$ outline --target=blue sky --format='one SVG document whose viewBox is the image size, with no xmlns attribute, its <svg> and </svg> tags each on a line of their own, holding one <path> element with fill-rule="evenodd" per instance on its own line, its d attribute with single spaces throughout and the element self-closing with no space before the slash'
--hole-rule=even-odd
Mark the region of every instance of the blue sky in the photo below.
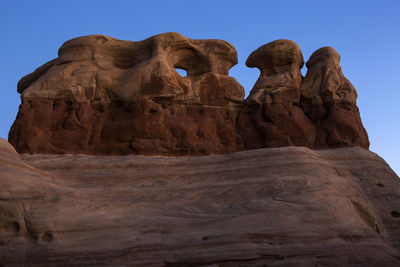
<svg viewBox="0 0 400 267">
<path fill-rule="evenodd" d="M 358 103 L 363 123 L 369 134 L 371 145 L 370 149 L 385 159 L 398 174 L 400 174 L 400 158 L 398 154 L 400 150 L 400 109 L 399 105 L 400 95 L 400 0 L 360 1 L 277 1 L 216 1 L 124 1 L 84 0 L 54 1 L 14 1 L 0 2 L 0 26 L 2 39 L 0 43 L 1 64 L 0 68 L 2 96 L 0 100 L 0 137 L 7 139 L 9 129 L 16 116 L 20 99 L 15 87 L 19 79 L 47 61 L 56 57 L 58 48 L 67 40 L 79 36 L 91 34 L 103 34 L 126 40 L 141 40 L 156 34 L 172 31 L 178 32 L 190 38 L 212 38 L 223 39 L 233 44 L 238 52 L 239 64 L 233 67 L 230 73 L 245 87 L 247 95 L 259 75 L 259 70 L 247 68 L 244 63 L 249 54 L 261 45 L 277 39 L 291 39 L 300 45 L 306 61 L 314 50 L 324 46 L 333 46 L 341 55 L 341 63 L 344 74 L 351 81 L 358 91 Z M 307 72 L 304 66 L 303 73 Z"/>
</svg>

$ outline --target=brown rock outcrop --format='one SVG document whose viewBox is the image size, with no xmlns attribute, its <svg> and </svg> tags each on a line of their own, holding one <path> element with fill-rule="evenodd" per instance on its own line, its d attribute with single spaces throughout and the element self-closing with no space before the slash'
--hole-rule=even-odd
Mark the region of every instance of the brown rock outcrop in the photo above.
<svg viewBox="0 0 400 267">
<path fill-rule="evenodd" d="M 176 33 L 164 33 L 139 42 L 123 41 L 100 35 L 81 37 L 65 42 L 59 50 L 59 57 L 47 63 L 22 79 L 18 86 L 22 101 L 18 115 L 9 133 L 9 141 L 19 152 L 38 153 L 77 153 L 107 155 L 141 154 L 150 155 L 195 155 L 224 154 L 242 150 L 267 147 L 298 146 L 317 148 L 358 146 L 368 149 L 369 143 L 367 134 L 362 124 L 356 102 L 357 93 L 352 85 L 344 76 L 339 65 L 339 55 L 331 48 L 321 48 L 312 55 L 307 63 L 308 72 L 304 80 L 300 70 L 304 63 L 303 56 L 298 45 L 291 40 L 278 40 L 264 45 L 252 53 L 246 62 L 247 66 L 260 68 L 261 73 L 248 98 L 243 103 L 244 89 L 236 80 L 228 75 L 229 70 L 238 60 L 233 46 L 223 40 L 193 40 Z M 181 77 L 175 68 L 187 69 L 187 77 Z"/>
<path fill-rule="evenodd" d="M 339 64 L 340 60 L 340 56 L 332 47 L 323 47 L 314 52 L 306 64 L 308 71 L 306 76 L 301 85 L 301 105 L 306 115 L 316 126 L 317 133 L 316 142 L 316 147 L 330 147 L 359 146 L 365 148 L 369 148 L 369 142 L 367 133 L 362 124 L 358 108 L 356 105 L 357 92 L 351 83 L 347 80 L 343 74 Z"/>
<path fill-rule="evenodd" d="M 32 265 L 109 266 L 121 265 L 140 266 L 394 266 L 400 265 L 400 180 L 385 162 L 374 153 L 358 148 L 345 148 L 315 151 L 298 147 L 273 148 L 245 151 L 219 156 L 185 157 L 56 155 L 18 155 L 10 145 L 0 138 L 0 262 L 6 266 Z"/>
<path fill-rule="evenodd" d="M 229 69 L 238 62 L 234 46 L 222 40 L 193 40 L 176 33 L 164 33 L 139 42 L 123 41 L 100 35 L 81 37 L 65 42 L 59 50 L 59 57 L 49 62 L 21 80 L 18 85 L 18 90 L 21 94 L 22 102 L 18 116 L 10 132 L 9 139 L 19 152 L 44 153 L 133 154 L 218 154 L 236 151 L 236 134 L 235 125 L 238 109 L 243 101 L 244 89 L 234 78 L 228 76 Z M 187 77 L 181 77 L 174 68 L 187 69 Z"/>
<path fill-rule="evenodd" d="M 164 105 L 150 99 L 143 98 L 135 101 L 126 101 L 113 103 L 93 102 L 67 102 L 63 100 L 39 100 L 25 101 L 21 104 L 18 117 L 10 132 L 10 142 L 20 151 L 35 153 L 78 153 L 107 155 L 120 154 L 175 155 L 225 154 L 236 151 L 236 135 L 235 124 L 238 111 L 234 108 L 192 105 Z"/>
<path fill-rule="evenodd" d="M 300 89 L 302 78 L 300 70 L 304 63 L 303 56 L 299 46 L 291 40 L 277 40 L 262 46 L 253 52 L 246 61 L 247 67 L 256 67 L 260 69 L 260 76 L 253 88 L 249 96 L 246 100 L 244 109 L 240 114 L 237 127 L 240 134 L 243 138 L 244 148 L 249 149 L 264 147 L 276 147 L 292 145 L 300 146 L 313 147 L 315 140 L 315 131 L 314 126 L 299 106 L 300 96 Z"/>
<path fill-rule="evenodd" d="M 228 105 L 232 102 L 239 103 L 243 101 L 244 90 L 234 78 L 228 76 L 229 69 L 237 63 L 236 51 L 232 45 L 222 40 L 193 40 L 176 33 L 167 33 L 154 36 L 142 41 L 136 42 L 119 40 L 103 35 L 96 35 L 80 37 L 65 42 L 59 50 L 57 59 L 51 61 L 39 68 L 33 73 L 22 78 L 18 85 L 18 90 L 24 100 L 41 98 L 50 99 L 57 99 L 76 102 L 83 101 L 99 101 L 107 103 L 115 101 L 131 101 L 144 96 L 159 99 L 166 99 L 170 102 L 182 102 L 190 104 Z M 186 69 L 188 76 L 184 78 L 177 73 L 175 68 Z"/>
<path fill-rule="evenodd" d="M 248 100 L 257 102 L 258 103 L 283 104 L 292 103 L 298 103 L 300 98 L 300 86 L 302 78 L 300 70 L 304 64 L 303 56 L 299 46 L 295 42 L 288 40 L 276 40 L 260 47 L 260 48 L 251 53 L 246 62 L 247 67 L 256 67 L 260 69 L 260 76 L 254 86 L 248 99 Z"/>
<path fill-rule="evenodd" d="M 308 71 L 306 76 L 303 80 L 300 70 L 304 62 L 300 49 L 294 42 L 287 40 L 277 40 L 261 47 L 251 54 L 246 63 L 250 67 L 258 67 L 261 72 L 260 76 L 245 103 L 244 108 L 239 117 L 237 127 L 239 134 L 243 137 L 244 149 L 252 149 L 262 147 L 275 147 L 292 145 L 316 148 L 359 146 L 368 149 L 369 145 L 368 136 L 362 124 L 358 108 L 356 104 L 357 93 L 351 83 L 345 78 L 339 64 L 340 56 L 332 47 L 324 47 L 314 52 L 306 64 Z"/>
</svg>

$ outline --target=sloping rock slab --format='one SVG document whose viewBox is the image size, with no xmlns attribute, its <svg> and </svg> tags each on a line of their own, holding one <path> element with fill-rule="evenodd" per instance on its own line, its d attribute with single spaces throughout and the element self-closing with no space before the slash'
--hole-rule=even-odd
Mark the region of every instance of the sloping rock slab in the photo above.
<svg viewBox="0 0 400 267">
<path fill-rule="evenodd" d="M 300 147 L 289 147 L 252 150 L 220 156 L 180 157 L 140 156 L 34 155 L 18 155 L 6 141 L 0 139 L 0 262 L 7 265 L 34 264 L 61 265 L 188 266 L 289 266 L 295 264 L 299 266 L 396 266 L 400 265 L 400 180 L 387 164 L 375 154 L 360 148 L 347 148 L 315 151 Z"/>
</svg>

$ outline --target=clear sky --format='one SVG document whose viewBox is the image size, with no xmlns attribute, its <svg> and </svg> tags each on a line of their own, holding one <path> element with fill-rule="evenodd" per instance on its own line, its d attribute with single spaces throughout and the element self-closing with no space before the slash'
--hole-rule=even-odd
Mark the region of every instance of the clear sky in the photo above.
<svg viewBox="0 0 400 267">
<path fill-rule="evenodd" d="M 24 1 L 0 1 L 0 27 L 1 31 L 0 56 L 1 93 L 0 102 L 0 137 L 7 139 L 9 129 L 16 116 L 20 99 L 15 87 L 19 79 L 44 63 L 56 57 L 58 48 L 67 40 L 79 36 L 93 34 L 103 34 L 123 40 L 141 40 L 156 34 L 172 31 L 178 32 L 190 38 L 210 38 L 223 39 L 233 44 L 238 52 L 239 64 L 233 67 L 230 73 L 245 87 L 247 96 L 259 74 L 259 70 L 247 68 L 244 63 L 251 52 L 264 44 L 277 39 L 290 39 L 299 44 L 306 61 L 315 49 L 325 46 L 333 46 L 341 55 L 341 63 L 344 74 L 351 81 L 358 91 L 358 104 L 364 125 L 368 132 L 371 144 L 370 149 L 385 159 L 398 174 L 400 174 L 400 106 L 400 1 L 396 0 L 306 1 L 289 0 L 259 1 L 221 1 L 215 0 L 187 1 L 133 1 L 112 0 Z M 306 73 L 305 66 L 302 73 Z"/>
</svg>

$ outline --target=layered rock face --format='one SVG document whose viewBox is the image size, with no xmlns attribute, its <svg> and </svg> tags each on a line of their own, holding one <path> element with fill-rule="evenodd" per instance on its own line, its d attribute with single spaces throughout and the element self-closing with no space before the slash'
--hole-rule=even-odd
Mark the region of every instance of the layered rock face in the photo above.
<svg viewBox="0 0 400 267">
<path fill-rule="evenodd" d="M 400 266 L 400 180 L 385 162 L 372 152 L 359 148 L 345 148 L 329 150 L 314 150 L 298 147 L 273 148 L 245 151 L 219 156 L 183 157 L 59 155 L 18 155 L 11 145 L 0 138 L 0 262 L 7 266 L 31 265 L 110 266 L 319 266 Z"/>
<path fill-rule="evenodd" d="M 218 154 L 236 151 L 236 136 L 235 123 L 239 107 L 243 103 L 244 89 L 234 78 L 228 76 L 229 69 L 237 62 L 236 52 L 233 46 L 223 40 L 191 40 L 177 33 L 166 33 L 138 42 L 123 41 L 100 35 L 81 37 L 66 42 L 59 50 L 59 57 L 49 62 L 21 80 L 18 85 L 18 90 L 21 94 L 22 102 L 18 116 L 10 132 L 9 139 L 19 152 L 46 153 L 130 154 Z M 187 69 L 187 77 L 181 77 L 174 68 Z"/>
<path fill-rule="evenodd" d="M 238 60 L 233 46 L 223 40 L 193 40 L 176 33 L 165 33 L 137 42 L 123 41 L 100 35 L 81 37 L 66 42 L 59 50 L 59 57 L 47 63 L 22 79 L 18 85 L 22 100 L 17 118 L 9 133 L 9 141 L 19 152 L 38 153 L 77 153 L 107 155 L 143 154 L 148 155 L 195 155 L 224 154 L 242 150 L 268 147 L 291 146 L 303 146 L 311 148 L 324 148 L 358 146 L 368 149 L 369 143 L 367 134 L 362 124 L 356 102 L 357 93 L 352 85 L 344 76 L 339 65 L 339 54 L 332 48 L 327 47 L 317 50 L 306 64 L 309 70 L 304 79 L 300 70 L 304 64 L 303 56 L 298 45 L 290 40 L 279 40 L 266 44 L 252 53 L 246 62 L 247 66 L 260 68 L 261 73 L 248 98 L 244 101 L 244 89 L 236 80 L 228 75 L 229 70 Z M 187 70 L 187 77 L 179 76 L 176 68 Z"/>
</svg>

